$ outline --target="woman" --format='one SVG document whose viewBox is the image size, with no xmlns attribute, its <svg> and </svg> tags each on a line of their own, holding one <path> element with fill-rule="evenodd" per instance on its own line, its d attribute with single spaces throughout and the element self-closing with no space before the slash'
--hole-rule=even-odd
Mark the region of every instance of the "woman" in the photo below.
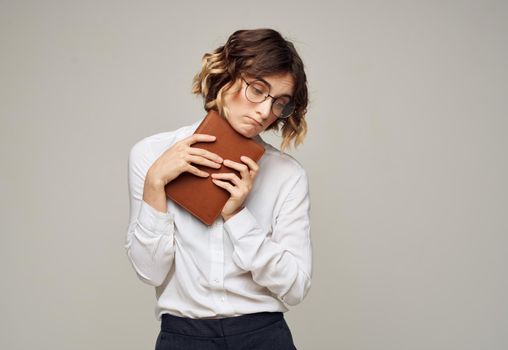
<svg viewBox="0 0 508 350">
<path fill-rule="evenodd" d="M 297 146 L 301 143 L 307 130 L 305 117 L 308 100 L 304 66 L 292 43 L 286 40 L 276 31 L 270 29 L 238 30 L 231 35 L 224 46 L 204 55 L 201 72 L 194 77 L 193 92 L 203 96 L 205 110 L 217 110 L 237 132 L 262 144 L 266 151 L 258 163 L 247 157 L 241 157 L 242 164 L 190 145 L 196 142 L 214 142 L 214 136 L 193 133 L 201 121 L 174 131 L 161 133 L 144 138 L 131 148 L 129 159 L 130 220 L 126 244 L 127 254 L 139 278 L 155 287 L 157 300 L 156 315 L 162 322 L 155 349 L 295 349 L 290 331 L 283 317 L 289 306 L 302 302 L 310 287 L 312 270 L 308 183 L 305 170 L 295 159 L 283 152 L 292 142 Z M 208 173 L 197 168 L 193 164 L 214 168 L 227 167 L 239 171 L 240 176 L 232 173 L 213 174 L 213 183 L 231 194 L 219 217 L 212 226 L 206 226 L 166 197 L 163 187 L 182 173 L 188 172 L 200 177 L 208 177 Z M 258 134 L 271 129 L 282 132 L 281 152 L 263 141 Z"/>
</svg>

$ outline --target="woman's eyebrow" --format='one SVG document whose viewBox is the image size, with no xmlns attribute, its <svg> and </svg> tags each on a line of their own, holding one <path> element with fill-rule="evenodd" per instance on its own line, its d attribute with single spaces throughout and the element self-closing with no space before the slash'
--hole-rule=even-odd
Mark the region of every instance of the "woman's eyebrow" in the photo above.
<svg viewBox="0 0 508 350">
<path fill-rule="evenodd" d="M 257 76 L 255 77 L 258 81 L 259 80 L 265 83 L 270 89 L 270 91 L 272 87 L 270 83 L 269 83 L 264 79 L 261 77 Z M 291 98 L 292 98 L 292 95 L 290 94 L 280 94 L 282 95 L 274 96 L 272 97 L 276 98 L 284 96 Z"/>
</svg>

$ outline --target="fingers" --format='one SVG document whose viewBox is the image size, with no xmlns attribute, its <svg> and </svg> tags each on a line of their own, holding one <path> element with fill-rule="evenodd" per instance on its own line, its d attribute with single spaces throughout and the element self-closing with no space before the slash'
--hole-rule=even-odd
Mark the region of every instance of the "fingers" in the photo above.
<svg viewBox="0 0 508 350">
<path fill-rule="evenodd" d="M 243 174 L 248 170 L 248 167 L 244 164 L 238 163 L 228 159 L 227 159 L 225 160 L 224 160 L 223 164 L 228 167 L 236 170 Z"/>
<path fill-rule="evenodd" d="M 192 162 L 192 163 L 210 167 L 218 169 L 222 166 L 220 165 L 222 164 L 214 162 L 210 160 L 200 156 L 187 155 L 186 157 L 186 161 L 188 162 Z"/>
<path fill-rule="evenodd" d="M 255 175 L 258 172 L 259 168 L 258 164 L 252 159 L 246 156 L 241 156 L 241 160 L 246 163 L 249 167 L 251 171 L 251 174 L 253 171 Z"/>
<path fill-rule="evenodd" d="M 186 138 L 177 142 L 169 148 L 159 157 L 161 164 L 159 168 L 161 177 L 167 179 L 167 183 L 177 178 L 182 172 L 188 172 L 200 177 L 208 177 L 209 173 L 200 169 L 192 164 L 192 163 L 217 169 L 221 167 L 222 158 L 212 152 L 196 147 L 191 147 L 191 145 L 197 142 L 213 142 L 217 139 L 214 135 L 201 134 L 194 134 Z"/>
<path fill-rule="evenodd" d="M 230 183 L 227 181 L 222 181 L 218 179 L 214 179 L 212 178 L 212 181 L 218 186 L 223 188 L 228 191 L 231 195 L 234 195 L 236 190 L 235 186 L 234 186 Z M 212 174 L 212 177 L 214 175 L 216 174 Z"/>
<path fill-rule="evenodd" d="M 182 140 L 183 143 L 189 146 L 197 142 L 211 142 L 215 141 L 216 137 L 212 135 L 204 134 L 194 134 Z"/>
<path fill-rule="evenodd" d="M 189 147 L 188 153 L 190 154 L 199 156 L 207 158 L 213 161 L 218 163 L 222 163 L 223 159 L 218 155 L 207 150 L 195 147 Z"/>
<path fill-rule="evenodd" d="M 228 159 L 223 161 L 223 164 L 226 166 L 236 170 L 240 172 L 242 176 L 242 178 L 245 177 L 250 177 L 254 178 L 257 173 L 259 169 L 259 167 L 255 161 L 250 158 L 246 156 L 242 156 L 241 159 L 246 164 L 238 163 Z"/>
<path fill-rule="evenodd" d="M 242 205 L 249 194 L 253 187 L 253 180 L 259 168 L 255 161 L 248 157 L 242 156 L 240 160 L 246 164 L 239 163 L 229 160 L 224 160 L 223 164 L 228 167 L 238 171 L 241 175 L 241 179 L 236 173 L 217 173 L 211 174 L 212 181 L 215 185 L 224 189 L 229 192 L 231 196 L 225 206 L 222 213 L 225 219 L 237 212 Z"/>
<path fill-rule="evenodd" d="M 186 171 L 197 176 L 202 177 L 208 177 L 209 175 L 210 174 L 206 172 L 201 170 L 194 166 L 189 164 L 187 167 Z"/>
<path fill-rule="evenodd" d="M 238 186 L 242 186 L 243 184 L 242 180 L 235 174 L 231 173 L 213 173 L 212 175 L 212 179 L 216 179 L 227 180 L 231 181 L 234 185 Z"/>
</svg>

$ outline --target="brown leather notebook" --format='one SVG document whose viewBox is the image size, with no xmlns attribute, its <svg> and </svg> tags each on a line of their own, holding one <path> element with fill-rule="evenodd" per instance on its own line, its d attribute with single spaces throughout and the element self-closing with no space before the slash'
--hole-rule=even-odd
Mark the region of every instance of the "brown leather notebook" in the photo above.
<svg viewBox="0 0 508 350">
<path fill-rule="evenodd" d="M 166 195 L 171 199 L 207 225 L 212 225 L 220 214 L 225 204 L 230 197 L 230 193 L 212 182 L 211 173 L 229 173 L 233 172 L 240 176 L 238 171 L 223 165 L 218 169 L 196 164 L 192 165 L 211 174 L 206 179 L 187 172 L 181 174 L 165 186 Z M 227 120 L 216 111 L 210 110 L 195 131 L 194 134 L 208 134 L 216 136 L 216 140 L 212 142 L 196 142 L 190 147 L 198 147 L 217 154 L 224 159 L 228 159 L 243 164 L 240 159 L 242 155 L 247 156 L 257 162 L 261 157 L 265 150 L 263 146 L 252 139 L 245 137 L 232 128 Z"/>
</svg>

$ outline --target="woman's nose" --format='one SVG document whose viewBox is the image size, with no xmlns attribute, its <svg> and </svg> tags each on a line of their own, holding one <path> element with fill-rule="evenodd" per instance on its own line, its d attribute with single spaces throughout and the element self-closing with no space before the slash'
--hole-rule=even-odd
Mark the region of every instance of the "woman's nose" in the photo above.
<svg viewBox="0 0 508 350">
<path fill-rule="evenodd" d="M 269 117 L 271 112 L 272 100 L 272 99 L 268 97 L 265 101 L 262 102 L 257 104 L 256 109 L 256 110 L 263 119 L 265 119 Z"/>
</svg>

